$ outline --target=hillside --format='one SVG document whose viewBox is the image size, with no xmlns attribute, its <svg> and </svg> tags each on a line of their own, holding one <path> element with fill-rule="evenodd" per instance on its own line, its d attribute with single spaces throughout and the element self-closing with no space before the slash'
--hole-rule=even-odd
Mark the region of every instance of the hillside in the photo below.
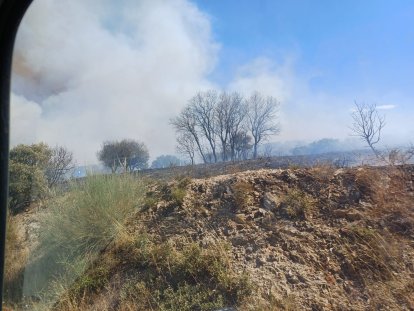
<svg viewBox="0 0 414 311">
<path fill-rule="evenodd" d="M 148 181 L 141 208 L 128 217 L 123 230 L 101 251 L 92 264 L 70 287 L 53 306 L 55 310 L 215 310 L 226 307 L 241 310 L 414 310 L 414 167 L 364 167 L 343 169 L 321 166 L 307 169 L 261 169 L 199 179 L 181 177 L 169 182 L 153 180 Z"/>
</svg>

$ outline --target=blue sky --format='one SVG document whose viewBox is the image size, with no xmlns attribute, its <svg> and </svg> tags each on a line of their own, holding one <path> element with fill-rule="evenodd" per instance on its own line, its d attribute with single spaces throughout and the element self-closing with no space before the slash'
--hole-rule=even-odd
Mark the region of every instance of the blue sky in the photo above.
<svg viewBox="0 0 414 311">
<path fill-rule="evenodd" d="M 240 64 L 258 56 L 265 56 L 278 61 L 291 54 L 296 58 L 295 67 L 300 72 L 315 72 L 317 76 L 312 79 L 312 87 L 318 90 L 327 90 L 338 95 L 363 92 L 368 89 L 393 90 L 403 93 L 413 95 L 414 73 L 414 1 L 319 1 L 315 0 L 271 1 L 196 1 L 199 8 L 210 15 L 215 38 L 222 44 L 218 64 L 212 76 L 217 81 L 224 83 L 231 79 L 234 71 Z"/>
<path fill-rule="evenodd" d="M 414 139 L 414 128 L 412 121 L 414 114 L 414 1 L 397 0 L 393 1 L 377 0 L 353 1 L 303 0 L 281 1 L 210 1 L 196 0 L 197 6 L 210 17 L 214 38 L 221 44 L 217 65 L 210 75 L 211 79 L 224 87 L 236 76 L 241 64 L 249 63 L 252 59 L 263 57 L 270 61 L 275 67 L 282 67 L 288 62 L 289 74 L 281 79 L 289 81 L 291 94 L 282 100 L 282 126 L 287 130 L 281 134 L 281 139 L 312 139 L 325 135 L 345 139 L 350 135 L 348 125 L 350 121 L 349 116 L 354 101 L 376 104 L 383 108 L 382 113 L 386 116 L 387 124 L 384 134 L 383 142 L 390 147 L 393 143 L 404 144 Z M 305 131 L 301 129 L 295 132 L 293 124 L 306 123 L 306 117 L 319 116 Z M 326 115 L 325 119 L 318 115 Z"/>
</svg>

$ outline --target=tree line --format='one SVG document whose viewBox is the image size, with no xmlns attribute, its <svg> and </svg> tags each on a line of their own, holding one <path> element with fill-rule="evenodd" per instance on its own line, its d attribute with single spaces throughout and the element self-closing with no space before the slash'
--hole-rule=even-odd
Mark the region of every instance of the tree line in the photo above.
<svg viewBox="0 0 414 311">
<path fill-rule="evenodd" d="M 210 90 L 203 92 L 199 92 L 192 97 L 177 117 L 170 120 L 177 134 L 177 151 L 188 158 L 194 165 L 197 155 L 205 163 L 234 160 L 243 160 L 251 157 L 256 159 L 258 155 L 258 148 L 268 137 L 279 133 L 280 127 L 278 122 L 279 102 L 272 96 L 265 97 L 260 92 L 255 92 L 246 98 L 237 92 L 218 92 L 214 90 Z"/>
<path fill-rule="evenodd" d="M 177 150 L 188 158 L 194 165 L 197 156 L 205 163 L 257 158 L 259 146 L 271 135 L 279 134 L 280 128 L 277 122 L 279 103 L 273 96 L 266 97 L 256 91 L 245 99 L 240 93 L 219 92 L 210 90 L 205 92 L 200 92 L 193 96 L 177 117 L 173 118 L 171 122 L 177 134 Z M 28 145 L 19 145 L 11 149 L 9 171 L 9 205 L 12 212 L 18 212 L 33 202 L 46 196 L 49 191 L 66 179 L 71 176 L 71 171 L 75 168 L 72 152 L 61 146 L 51 147 L 44 143 Z M 410 146 L 404 150 L 393 149 L 385 154 L 375 147 L 380 141 L 382 131 L 385 125 L 385 117 L 379 114 L 376 105 L 359 104 L 355 102 L 355 108 L 351 114 L 353 122 L 350 128 L 355 136 L 359 137 L 372 151 L 376 157 L 388 164 L 405 164 L 414 157 L 414 147 Z M 119 172 L 129 172 L 148 168 L 149 152 L 144 143 L 130 139 L 104 141 L 97 155 L 100 162 L 114 173 Z M 162 168 L 180 165 L 182 161 L 173 155 L 161 155 L 153 161 L 151 168 Z M 313 147 L 335 142 L 326 139 L 309 146 Z"/>
</svg>

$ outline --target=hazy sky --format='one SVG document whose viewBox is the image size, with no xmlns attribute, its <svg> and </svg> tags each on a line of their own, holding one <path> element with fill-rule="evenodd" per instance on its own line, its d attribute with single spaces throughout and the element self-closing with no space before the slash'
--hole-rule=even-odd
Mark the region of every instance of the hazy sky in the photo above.
<svg viewBox="0 0 414 311">
<path fill-rule="evenodd" d="M 74 152 L 79 164 L 97 163 L 96 152 L 104 140 L 130 138 L 143 141 L 149 148 L 152 158 L 161 154 L 174 153 L 175 135 L 169 121 L 197 91 L 209 88 L 237 90 L 248 95 L 253 89 L 277 97 L 281 103 L 281 134 L 274 141 L 319 139 L 324 137 L 349 138 L 350 113 L 354 100 L 378 105 L 388 118 L 383 137 L 388 144 L 414 141 L 414 1 L 319 1 L 315 0 L 275 1 L 253 1 L 117 0 L 34 0 L 20 27 L 15 48 L 12 89 L 12 144 L 44 141 L 50 144 L 64 145 Z"/>
</svg>

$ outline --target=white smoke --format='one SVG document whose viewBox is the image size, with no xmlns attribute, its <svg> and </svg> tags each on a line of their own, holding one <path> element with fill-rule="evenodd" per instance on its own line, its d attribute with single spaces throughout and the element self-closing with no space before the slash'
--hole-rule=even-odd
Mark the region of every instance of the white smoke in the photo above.
<svg viewBox="0 0 414 311">
<path fill-rule="evenodd" d="M 212 86 L 205 78 L 214 67 L 219 46 L 212 39 L 208 17 L 187 1 L 125 1 L 118 8 L 113 2 L 70 0 L 57 1 L 51 0 L 36 0 L 32 5 L 24 18 L 18 33 L 15 49 L 12 88 L 12 144 L 39 141 L 64 145 L 75 152 L 75 157 L 82 161 L 96 162 L 96 152 L 104 140 L 113 139 L 131 138 L 143 141 L 154 154 L 167 151 L 174 152 L 175 137 L 168 120 L 175 115 L 195 91 Z"/>
</svg>

